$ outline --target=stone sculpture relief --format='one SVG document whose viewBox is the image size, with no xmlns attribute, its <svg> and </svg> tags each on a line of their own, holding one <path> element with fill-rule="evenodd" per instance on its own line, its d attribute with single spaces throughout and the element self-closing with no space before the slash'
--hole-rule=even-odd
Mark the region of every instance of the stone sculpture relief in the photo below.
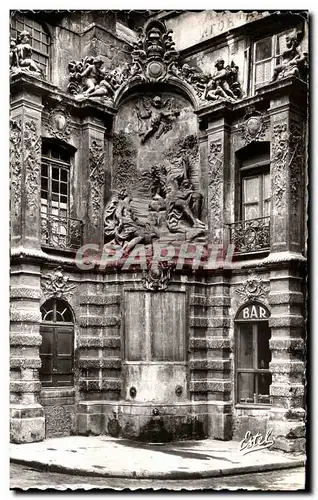
<svg viewBox="0 0 318 500">
<path fill-rule="evenodd" d="M 154 240 L 162 237 L 192 241 L 196 237 L 206 235 L 206 226 L 200 219 L 200 215 L 202 203 L 202 194 L 195 190 L 189 179 L 185 163 L 182 169 L 176 170 L 171 164 L 168 169 L 164 165 L 153 166 L 146 177 L 150 177 L 152 198 L 148 204 L 148 208 L 142 219 L 137 217 L 132 205 L 133 200 L 126 188 L 115 194 L 105 208 L 104 219 L 105 234 L 107 238 L 113 237 L 112 243 L 122 245 L 126 251 L 130 251 L 139 243 L 149 244 Z"/>
<path fill-rule="evenodd" d="M 43 292 L 46 298 L 54 297 L 59 298 L 64 298 L 68 299 L 73 294 L 76 287 L 75 285 L 69 285 L 69 277 L 65 276 L 64 273 L 63 268 L 60 266 L 55 269 L 53 273 L 49 273 L 47 276 L 48 280 L 42 281 L 41 286 Z"/>
<path fill-rule="evenodd" d="M 289 136 L 287 123 L 282 122 L 273 126 L 273 142 L 272 147 L 271 160 L 273 167 L 273 180 L 272 184 L 274 188 L 273 194 L 274 204 L 274 210 L 282 212 L 286 206 L 286 197 L 285 197 L 287 178 L 287 161 L 289 152 L 288 145 Z"/>
<path fill-rule="evenodd" d="M 225 62 L 223 58 L 219 57 L 215 63 L 216 70 L 209 81 L 205 89 L 204 98 L 207 100 L 226 100 L 235 101 L 243 97 L 240 83 L 238 81 L 238 73 L 239 69 L 232 60 L 231 65 L 224 66 Z"/>
<path fill-rule="evenodd" d="M 251 300 L 258 300 L 266 302 L 269 291 L 269 287 L 263 283 L 262 279 L 258 276 L 251 270 L 249 270 L 245 283 L 236 288 L 236 292 L 240 297 L 242 303 L 247 302 Z"/>
<path fill-rule="evenodd" d="M 14 214 L 17 215 L 19 214 L 21 205 L 21 185 L 22 163 L 22 140 L 21 119 L 15 120 L 10 120 L 10 155 L 11 177 L 11 209 Z"/>
<path fill-rule="evenodd" d="M 239 68 L 233 61 L 226 67 L 223 58 L 218 58 L 215 64 L 216 71 L 212 76 L 205 73 L 201 70 L 186 63 L 181 65 L 179 61 L 179 54 L 175 47 L 175 43 L 172 38 L 173 30 L 168 30 L 163 22 L 158 20 L 150 20 L 139 34 L 139 38 L 133 45 L 131 53 L 131 62 L 116 68 L 106 70 L 103 66 L 103 61 L 100 57 L 88 56 L 80 61 L 70 61 L 69 66 L 69 79 L 68 90 L 78 100 L 95 97 L 113 100 L 120 89 L 129 83 L 135 81 L 155 83 L 167 81 L 170 77 L 177 83 L 190 85 L 199 100 L 218 100 L 222 99 L 236 101 L 242 97 L 242 92 L 238 77 Z"/>
<path fill-rule="evenodd" d="M 279 80 L 291 76 L 295 76 L 306 80 L 308 72 L 308 53 L 306 52 L 301 53 L 299 49 L 300 42 L 304 34 L 300 31 L 297 31 L 286 36 L 286 49 L 283 53 L 281 57 L 281 63 L 277 65 L 274 69 L 272 80 L 273 81 Z"/>
<path fill-rule="evenodd" d="M 246 111 L 244 118 L 244 121 L 239 130 L 241 136 L 246 145 L 254 141 L 258 141 L 263 139 L 267 130 L 269 127 L 269 117 L 256 110 L 254 107 L 249 107 Z"/>
<path fill-rule="evenodd" d="M 208 160 L 209 166 L 209 183 L 208 187 L 209 207 L 214 228 L 213 241 L 215 243 L 221 243 L 221 233 L 220 229 L 222 225 L 221 206 L 222 208 L 222 190 L 223 168 L 223 154 L 221 141 L 215 141 L 210 143 Z"/>
<path fill-rule="evenodd" d="M 30 44 L 30 33 L 27 31 L 23 31 L 17 36 L 17 40 L 11 39 L 10 44 L 10 73 L 13 74 L 21 72 L 31 73 L 37 76 L 44 77 L 43 73 L 41 69 L 32 57 L 32 48 Z"/>
<path fill-rule="evenodd" d="M 141 128 L 143 128 L 143 121 L 147 120 L 147 128 L 139 134 L 141 138 L 141 143 L 143 144 L 151 137 L 155 135 L 155 139 L 171 130 L 173 122 L 180 113 L 180 109 L 176 107 L 176 104 L 174 98 L 169 98 L 164 101 L 161 97 L 157 95 L 152 98 L 142 97 L 139 100 L 136 104 L 136 110 L 139 122 L 141 123 Z"/>
<path fill-rule="evenodd" d="M 122 246 L 127 253 L 133 249 L 136 245 L 141 243 L 148 244 L 155 238 L 159 238 L 159 233 L 149 219 L 145 221 L 140 220 L 136 215 L 131 203 L 132 199 L 126 187 L 117 194 L 115 194 L 105 208 L 104 219 L 104 228 L 106 237 L 114 237 L 112 243 Z"/>
<path fill-rule="evenodd" d="M 89 162 L 90 174 L 89 172 L 90 186 L 91 202 L 92 218 L 95 226 L 99 224 L 101 220 L 101 209 L 103 201 L 103 191 L 105 174 L 104 169 L 104 145 L 93 139 L 90 149 L 89 154 Z"/>
<path fill-rule="evenodd" d="M 28 207 L 30 217 L 35 217 L 39 209 L 40 172 L 41 160 L 41 147 L 40 124 L 38 124 L 33 120 L 27 120 L 24 125 L 24 148 L 25 152 L 23 160 L 24 162 L 26 175 L 25 180 L 25 186 L 27 202 L 27 209 Z"/>
<path fill-rule="evenodd" d="M 305 157 L 305 145 L 301 125 L 298 121 L 292 119 L 290 126 L 290 155 L 291 159 L 290 166 L 290 187 L 291 207 L 292 213 L 296 218 L 298 215 L 298 211 L 300 199 L 300 192 L 302 184 L 302 174 L 304 170 L 303 165 Z"/>
</svg>

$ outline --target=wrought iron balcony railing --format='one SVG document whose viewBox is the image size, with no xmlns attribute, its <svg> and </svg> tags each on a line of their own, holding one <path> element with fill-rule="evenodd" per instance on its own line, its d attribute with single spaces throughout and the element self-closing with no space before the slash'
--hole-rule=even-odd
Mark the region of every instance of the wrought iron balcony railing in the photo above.
<svg viewBox="0 0 318 500">
<path fill-rule="evenodd" d="M 235 244 L 235 251 L 238 253 L 244 253 L 255 252 L 267 249 L 270 247 L 270 217 L 263 217 L 260 218 L 236 222 L 228 225 L 230 234 L 230 243 Z"/>
<path fill-rule="evenodd" d="M 51 214 L 41 214 L 41 243 L 50 247 L 62 249 L 78 249 L 82 243 L 82 229 L 83 225 L 82 221 L 75 219 L 62 217 Z"/>
</svg>

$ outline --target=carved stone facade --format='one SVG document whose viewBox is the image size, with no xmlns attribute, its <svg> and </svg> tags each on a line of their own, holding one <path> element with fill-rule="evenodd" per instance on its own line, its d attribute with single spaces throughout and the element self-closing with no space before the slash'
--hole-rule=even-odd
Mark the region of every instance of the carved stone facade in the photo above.
<svg viewBox="0 0 318 500">
<path fill-rule="evenodd" d="M 301 452 L 304 448 L 304 351 L 305 347 L 307 162 L 306 158 L 307 116 L 307 87 L 305 75 L 307 34 L 291 42 L 279 27 L 298 28 L 302 17 L 294 13 L 254 13 L 183 11 L 170 15 L 151 11 L 126 26 L 120 11 L 61 11 L 45 33 L 50 45 L 47 82 L 34 68 L 32 60 L 41 54 L 34 45 L 23 70 L 18 70 L 17 49 L 11 45 L 11 92 L 12 112 L 10 126 L 12 272 L 11 283 L 11 439 L 16 442 L 30 442 L 61 434 L 108 435 L 145 440 L 206 438 L 241 441 L 247 430 L 265 433 L 272 428 L 277 449 Z M 54 342 L 53 328 L 69 340 L 69 386 L 50 385 L 43 372 L 43 346 Z M 265 372 L 240 377 L 239 355 L 249 357 L 250 333 L 262 322 L 259 332 L 267 355 L 260 360 Z M 266 66 L 248 55 L 255 54 L 262 34 L 285 47 L 277 68 Z M 65 320 L 49 324 L 43 312 L 46 300 L 71 312 Z M 253 377 L 262 376 L 258 403 Z M 54 219 L 54 238 L 48 238 L 47 228 Z M 42 23 L 41 16 L 34 12 L 32 17 Z M 254 317 L 247 317 L 252 306 Z"/>
</svg>

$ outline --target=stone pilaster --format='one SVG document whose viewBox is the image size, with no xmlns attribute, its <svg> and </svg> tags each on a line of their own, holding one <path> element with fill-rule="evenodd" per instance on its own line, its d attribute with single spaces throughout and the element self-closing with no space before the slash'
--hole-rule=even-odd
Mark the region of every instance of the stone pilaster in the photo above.
<svg viewBox="0 0 318 500">
<path fill-rule="evenodd" d="M 10 423 L 10 439 L 17 443 L 29 442 L 43 440 L 45 433 L 45 422 L 43 409 L 38 400 L 41 387 L 38 371 L 41 365 L 39 354 L 39 347 L 42 340 L 38 330 L 41 320 L 39 303 L 41 295 L 40 280 L 40 265 L 36 260 L 41 253 L 40 189 L 41 185 L 41 126 L 42 98 L 38 94 L 28 91 L 21 86 L 19 90 L 15 89 L 11 97 L 10 146 L 11 184 L 11 277 L 10 346 L 10 390 L 11 394 Z M 17 261 L 17 251 L 19 256 Z"/>
<path fill-rule="evenodd" d="M 272 354 L 270 369 L 272 373 L 272 383 L 270 389 L 272 406 L 270 413 L 269 426 L 274 429 L 275 439 L 274 446 L 285 451 L 305 451 L 305 421 L 304 398 L 305 386 L 304 339 L 303 295 L 302 291 L 303 283 L 301 274 L 293 264 L 289 263 L 271 271 L 270 280 L 271 287 L 269 297 L 269 302 L 271 306 L 271 316 L 269 320 L 271 331 L 270 347 Z"/>
<path fill-rule="evenodd" d="M 41 177 L 41 119 L 42 105 L 41 96 L 25 93 L 13 94 L 11 105 L 10 138 L 11 191 L 11 247 L 22 246 L 26 248 L 40 249 L 41 245 L 40 238 L 40 199 Z"/>
<path fill-rule="evenodd" d="M 38 400 L 41 387 L 38 371 L 41 366 L 41 361 L 39 355 L 39 350 L 42 340 L 39 330 L 41 319 L 39 301 L 41 296 L 40 287 L 40 267 L 34 264 L 24 263 L 11 263 L 11 299 L 10 322 L 10 412 L 10 441 L 19 443 L 39 441 L 44 439 L 45 429 L 44 411 Z"/>
<path fill-rule="evenodd" d="M 304 84 L 296 80 L 291 82 L 290 88 L 283 90 L 272 99 L 270 107 L 271 121 L 271 168 L 272 190 L 271 225 L 271 252 L 267 260 L 271 268 L 269 301 L 271 308 L 271 316 L 269 320 L 271 331 L 270 347 L 272 354 L 270 369 L 272 373 L 272 382 L 270 390 L 272 402 L 269 423 L 275 435 L 275 446 L 285 451 L 303 451 L 305 446 L 305 429 L 304 390 L 305 379 L 304 350 L 304 285 L 305 267 L 303 231 L 306 155 L 304 132 L 305 118 L 301 113 L 299 106 L 306 106 L 299 92 Z"/>
<path fill-rule="evenodd" d="M 209 239 L 212 244 L 224 244 L 224 224 L 227 220 L 227 208 L 225 205 L 225 195 L 227 187 L 225 183 L 229 181 L 230 156 L 229 143 L 229 128 L 227 124 L 226 119 L 224 117 L 209 121 L 207 130 L 208 144 L 207 150 L 208 160 L 208 219 Z"/>
<path fill-rule="evenodd" d="M 208 323 L 207 332 L 207 394 L 209 418 L 208 420 L 209 424 L 208 435 L 210 438 L 228 440 L 232 438 L 232 403 L 231 398 L 232 392 L 231 369 L 231 344 L 229 336 L 230 326 L 229 310 L 230 308 L 230 297 L 229 293 L 230 287 L 228 278 L 224 273 L 216 275 L 210 279 L 209 291 L 207 301 L 207 319 Z"/>
<path fill-rule="evenodd" d="M 105 181 L 105 167 L 106 163 L 105 144 L 105 128 L 102 123 L 91 117 L 86 117 L 83 123 L 82 134 L 82 148 L 81 152 L 83 173 L 82 174 L 83 183 L 82 190 L 82 197 L 85 213 L 84 217 L 85 221 L 84 226 L 84 244 L 96 244 L 101 248 L 104 239 L 103 234 L 104 189 Z"/>
</svg>

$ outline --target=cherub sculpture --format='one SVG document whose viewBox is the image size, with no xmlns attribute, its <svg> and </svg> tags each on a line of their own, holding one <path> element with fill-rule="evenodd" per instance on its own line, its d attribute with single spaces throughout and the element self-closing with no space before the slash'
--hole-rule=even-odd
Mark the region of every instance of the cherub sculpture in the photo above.
<svg viewBox="0 0 318 500">
<path fill-rule="evenodd" d="M 172 124 L 180 113 L 180 111 L 176 106 L 174 98 L 169 98 L 164 101 L 159 95 L 152 98 L 142 97 L 136 104 L 136 110 L 139 121 L 143 120 L 150 119 L 149 125 L 146 131 L 140 133 L 141 139 L 141 143 L 143 144 L 156 133 L 155 138 L 160 138 L 161 135 L 166 133 L 172 128 Z"/>
<path fill-rule="evenodd" d="M 10 45 L 10 69 L 14 71 L 21 71 L 30 72 L 43 77 L 43 73 L 41 69 L 37 64 L 32 57 L 32 48 L 30 44 L 30 35 L 28 31 L 23 31 L 17 36 L 17 40 L 11 40 Z"/>
<path fill-rule="evenodd" d="M 225 62 L 223 58 L 219 57 L 215 63 L 216 70 L 206 87 L 204 97 L 207 100 L 217 100 L 221 98 L 226 100 L 235 101 L 241 97 L 241 88 L 239 83 L 237 80 L 238 68 L 232 60 L 232 64 L 225 67 Z"/>
<path fill-rule="evenodd" d="M 305 79 L 308 68 L 308 55 L 305 51 L 302 55 L 298 49 L 303 34 L 299 30 L 298 32 L 290 34 L 286 36 L 286 50 L 282 53 L 281 58 L 281 63 L 275 66 L 273 74 L 272 81 L 290 76 L 294 76 L 299 77 Z"/>
</svg>

